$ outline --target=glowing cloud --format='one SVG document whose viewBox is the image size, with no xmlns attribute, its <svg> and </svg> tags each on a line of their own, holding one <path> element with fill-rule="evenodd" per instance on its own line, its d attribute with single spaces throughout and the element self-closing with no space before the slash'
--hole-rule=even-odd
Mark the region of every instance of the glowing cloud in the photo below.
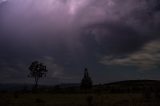
<svg viewBox="0 0 160 106">
<path fill-rule="evenodd" d="M 78 1 L 74 0 L 70 0 L 69 2 L 70 6 L 69 7 L 69 11 L 71 14 L 75 14 L 78 10 L 79 9 L 87 5 L 88 4 L 88 0 L 80 0 Z"/>
</svg>

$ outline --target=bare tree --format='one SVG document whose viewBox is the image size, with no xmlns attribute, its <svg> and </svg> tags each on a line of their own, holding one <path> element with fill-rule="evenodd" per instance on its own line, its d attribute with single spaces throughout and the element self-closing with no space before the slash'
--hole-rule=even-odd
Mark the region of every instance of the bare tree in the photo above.
<svg viewBox="0 0 160 106">
<path fill-rule="evenodd" d="M 33 62 L 32 63 L 29 68 L 30 72 L 29 77 L 33 77 L 35 80 L 35 89 L 39 88 L 38 87 L 38 83 L 40 78 L 45 77 L 46 77 L 46 73 L 49 71 L 47 70 L 45 65 L 42 65 L 44 64 L 37 61 L 35 61 Z"/>
</svg>

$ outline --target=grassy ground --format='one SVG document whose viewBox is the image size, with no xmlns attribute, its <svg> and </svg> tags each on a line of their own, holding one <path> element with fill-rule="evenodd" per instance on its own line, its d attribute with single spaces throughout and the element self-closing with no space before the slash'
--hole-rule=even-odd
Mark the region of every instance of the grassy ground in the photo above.
<svg viewBox="0 0 160 106">
<path fill-rule="evenodd" d="M 34 94 L 30 93 L 0 93 L 0 106 L 160 106 L 160 104 L 159 100 L 158 100 L 152 96 L 149 99 L 143 96 L 145 95 L 142 94 L 103 94 L 104 93 L 98 94 L 58 94 L 42 93 L 38 93 Z"/>
</svg>

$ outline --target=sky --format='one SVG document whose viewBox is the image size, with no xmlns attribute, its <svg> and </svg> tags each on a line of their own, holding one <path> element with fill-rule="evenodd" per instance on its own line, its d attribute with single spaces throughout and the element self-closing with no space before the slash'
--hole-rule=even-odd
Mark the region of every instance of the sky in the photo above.
<svg viewBox="0 0 160 106">
<path fill-rule="evenodd" d="M 0 0 L 0 83 L 19 83 L 24 84 L 29 83 L 33 83 L 33 79 L 27 77 L 29 73 L 29 69 L 28 68 L 33 61 L 37 60 L 43 63 L 47 66 L 48 72 L 47 77 L 40 80 L 40 84 L 47 84 L 52 85 L 62 83 L 79 83 L 82 78 L 84 72 L 84 68 L 87 67 L 90 75 L 94 83 L 107 83 L 116 81 L 127 80 L 149 79 L 156 80 L 160 80 L 160 70 L 159 66 L 160 62 L 160 0 Z"/>
</svg>

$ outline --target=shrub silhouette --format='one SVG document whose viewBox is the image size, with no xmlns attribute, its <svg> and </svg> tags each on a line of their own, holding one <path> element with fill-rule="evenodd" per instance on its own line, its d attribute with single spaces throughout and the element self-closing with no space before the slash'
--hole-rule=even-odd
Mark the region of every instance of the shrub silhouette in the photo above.
<svg viewBox="0 0 160 106">
<path fill-rule="evenodd" d="M 81 86 L 80 84 L 81 89 L 91 89 L 92 87 L 92 81 L 90 75 L 89 77 L 88 69 L 86 67 L 84 71 L 84 76 L 81 81 Z"/>
<path fill-rule="evenodd" d="M 47 70 L 45 65 L 42 64 L 44 63 L 39 63 L 38 61 L 34 61 L 34 63 L 33 61 L 29 68 L 30 72 L 29 77 L 33 77 L 35 80 L 35 89 L 39 88 L 38 87 L 38 82 L 40 78 L 45 77 L 46 77 L 46 73 L 49 71 Z"/>
</svg>

